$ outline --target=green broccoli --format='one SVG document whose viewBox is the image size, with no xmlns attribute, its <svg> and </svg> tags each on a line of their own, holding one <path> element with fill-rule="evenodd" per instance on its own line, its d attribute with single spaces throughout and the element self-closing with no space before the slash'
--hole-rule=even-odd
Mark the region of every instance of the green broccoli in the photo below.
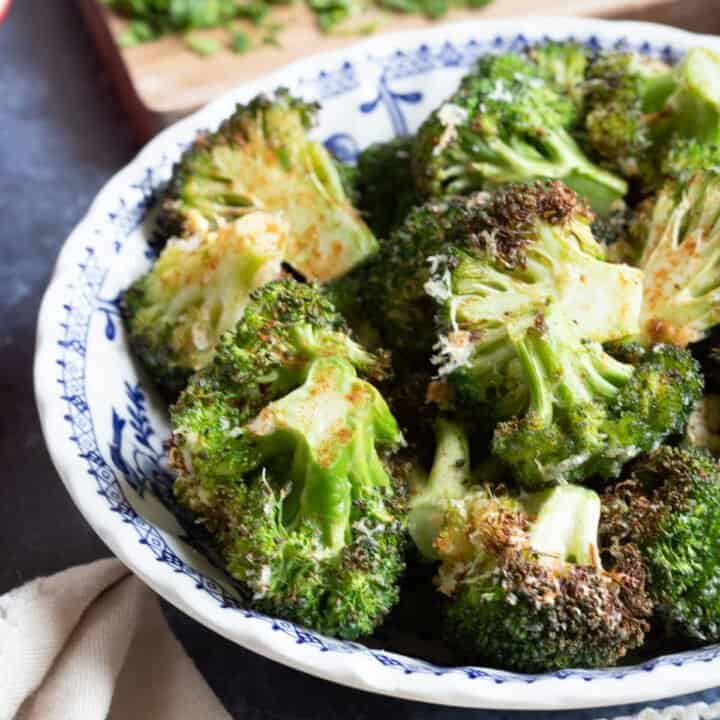
<svg viewBox="0 0 720 720">
<path fill-rule="evenodd" d="M 548 314 L 565 316 L 558 325 L 576 326 L 582 342 L 605 342 L 636 333 L 641 294 L 640 274 L 631 267 L 604 262 L 604 248 L 594 240 L 591 230 L 592 216 L 568 188 L 557 182 L 544 184 L 509 186 L 496 192 L 477 212 L 471 228 L 454 228 L 445 236 L 453 239 L 433 257 L 431 278 L 424 287 L 440 307 L 441 336 L 436 348 L 440 375 L 448 377 L 452 399 L 466 406 L 480 407 L 501 419 L 520 413 L 528 405 L 528 383 L 523 381 L 527 368 L 523 366 L 515 344 L 530 327 L 541 327 Z"/>
<path fill-rule="evenodd" d="M 282 212 L 289 223 L 291 232 L 284 260 L 308 280 L 326 281 L 341 276 L 375 252 L 378 243 L 346 197 L 337 168 L 327 152 L 320 144 L 309 139 L 307 133 L 314 121 L 318 106 L 293 98 L 286 90 L 279 90 L 273 100 L 260 95 L 247 105 L 239 105 L 233 115 L 224 122 L 217 131 L 198 138 L 177 164 L 158 218 L 158 231 L 161 237 L 192 234 L 199 228 L 211 227 L 255 210 Z"/>
<path fill-rule="evenodd" d="M 540 76 L 549 82 L 560 92 L 570 97 L 579 110 L 583 102 L 583 88 L 586 70 L 590 61 L 591 53 L 587 48 L 573 41 L 548 41 L 531 46 L 526 51 L 528 56 L 535 65 Z"/>
<path fill-rule="evenodd" d="M 648 119 L 660 110 L 674 88 L 671 68 L 665 63 L 635 52 L 606 51 L 598 54 L 591 61 L 587 70 L 584 86 L 585 117 L 584 128 L 586 138 L 592 150 L 626 177 L 634 177 L 651 172 L 652 152 L 652 139 Z"/>
<path fill-rule="evenodd" d="M 387 242 L 382 244 L 378 255 L 369 263 L 363 279 L 364 289 L 358 284 L 357 290 L 369 316 L 381 330 L 386 344 L 396 351 L 395 356 L 401 358 L 410 356 L 426 363 L 436 339 L 436 332 L 432 320 L 435 310 L 434 302 L 425 291 L 425 286 L 431 277 L 429 259 L 441 252 L 449 232 L 456 227 L 467 226 L 471 232 L 476 212 L 473 198 L 430 202 L 412 210 L 401 226 L 394 231 Z"/>
<path fill-rule="evenodd" d="M 410 209 L 419 202 L 412 171 L 411 154 L 415 138 L 408 136 L 395 138 L 387 142 L 372 144 L 358 155 L 356 166 L 355 189 L 357 196 L 356 206 L 361 212 L 375 235 L 380 238 L 387 238 L 390 232 L 402 222 Z"/>
<path fill-rule="evenodd" d="M 445 233 L 454 242 L 445 244 L 433 257 L 433 274 L 424 287 L 437 301 L 444 330 L 438 346 L 439 375 L 447 377 L 451 406 L 469 408 L 471 416 L 505 420 L 494 429 L 493 453 L 510 467 L 517 481 L 529 488 L 565 481 L 581 481 L 593 474 L 616 477 L 625 461 L 656 446 L 664 437 L 683 430 L 693 404 L 699 397 L 703 386 L 697 364 L 688 354 L 661 346 L 645 352 L 637 348 L 622 348 L 620 360 L 607 353 L 600 344 L 637 333 L 641 291 L 639 273 L 630 267 L 603 262 L 601 246 L 595 242 L 589 228 L 591 218 L 571 191 L 558 183 L 505 187 L 482 205 L 472 221 Z"/>
<path fill-rule="evenodd" d="M 689 183 L 693 176 L 700 171 L 711 171 L 716 174 L 720 172 L 720 144 L 709 144 L 703 143 L 693 138 L 688 139 L 676 139 L 671 142 L 662 158 L 660 170 L 663 178 L 668 178 L 677 183 L 685 185 Z"/>
<path fill-rule="evenodd" d="M 175 484 L 176 497 L 210 528 L 230 574 L 237 579 L 255 608 L 349 640 L 372 632 L 397 600 L 399 577 L 403 568 L 405 510 L 403 478 L 386 455 L 403 444 L 402 434 L 380 393 L 356 372 L 377 369 L 378 361 L 344 335 L 340 318 L 316 288 L 290 281 L 268 284 L 255 293 L 237 330 L 224 334 L 212 363 L 194 376 L 172 411 L 173 436 L 170 461 L 178 474 Z"/>
<path fill-rule="evenodd" d="M 643 643 L 651 607 L 645 592 L 642 565 L 628 550 L 624 564 L 616 564 L 611 573 L 603 570 L 598 552 L 599 497 L 591 490 L 572 485 L 566 485 L 519 499 L 480 489 L 451 504 L 435 546 L 441 561 L 437 581 L 440 591 L 448 596 L 444 625 L 447 642 L 470 662 L 482 662 L 520 672 L 541 672 L 570 667 L 610 666 Z"/>
<path fill-rule="evenodd" d="M 426 359 L 437 339 L 435 328 L 428 320 L 436 312 L 434 299 L 453 308 L 454 318 L 442 318 L 451 335 L 443 340 L 442 354 L 458 357 L 472 351 L 475 340 L 463 332 L 463 323 L 484 314 L 485 334 L 480 344 L 487 348 L 487 370 L 496 376 L 508 354 L 495 336 L 494 319 L 506 317 L 505 301 L 517 302 L 516 315 L 524 315 L 530 325 L 534 318 L 533 308 L 541 308 L 552 296 L 561 296 L 576 320 L 583 316 L 583 326 L 589 329 L 589 337 L 604 341 L 636 332 L 641 293 L 641 273 L 634 269 L 603 262 L 604 248 L 594 240 L 591 230 L 592 215 L 569 189 L 558 183 L 508 186 L 491 195 L 484 193 L 433 201 L 412 210 L 367 268 L 367 312 L 384 331 L 385 341 L 400 353 Z M 518 373 L 491 398 L 516 409 L 526 401 L 522 393 L 515 399 Z M 494 258 L 488 277 L 474 279 L 473 256 Z M 452 292 L 453 303 L 443 302 L 451 264 L 461 286 Z M 517 278 L 516 292 L 503 292 L 513 280 L 500 280 L 497 272 Z M 488 307 L 481 308 L 476 291 L 485 296 Z M 498 406 L 499 416 L 509 414 Z M 532 260 L 526 268 L 527 254 Z M 537 233 L 532 227 L 537 220 Z"/>
<path fill-rule="evenodd" d="M 371 354 L 348 336 L 345 322 L 318 287 L 288 279 L 268 283 L 252 293 L 243 317 L 234 329 L 221 336 L 211 363 L 193 377 L 193 392 L 182 393 L 173 409 L 173 417 L 183 416 L 186 426 L 192 417 L 197 426 L 192 433 L 192 451 L 185 447 L 186 456 L 192 466 L 206 477 L 224 477 L 232 466 L 234 439 L 227 432 L 229 428 L 244 423 L 259 413 L 267 403 L 283 396 L 302 383 L 311 362 L 322 357 L 345 357 L 366 377 L 378 382 L 385 380 L 389 360 L 383 354 Z M 195 402 L 195 395 L 200 395 L 203 402 Z"/>
<path fill-rule="evenodd" d="M 177 396 L 192 373 L 207 364 L 221 335 L 235 325 L 241 317 L 252 290 L 281 276 L 281 266 L 288 240 L 288 225 L 278 216 L 255 212 L 217 228 L 169 242 L 150 271 L 132 284 L 123 295 L 121 307 L 131 349 L 155 382 L 171 397 Z"/>
<path fill-rule="evenodd" d="M 417 474 L 415 487 L 411 487 L 411 493 L 409 502 L 408 531 L 421 556 L 427 560 L 438 560 L 438 555 L 434 543 L 442 527 L 445 516 L 451 501 L 460 499 L 465 495 L 471 478 L 469 442 L 464 428 L 456 422 L 440 417 L 436 421 L 435 429 L 436 437 L 436 449 L 434 461 L 429 476 L 423 477 Z"/>
<path fill-rule="evenodd" d="M 583 134 L 591 149 L 607 163 L 626 177 L 639 179 L 644 186 L 651 188 L 661 183 L 664 174 L 698 161 L 698 147 L 720 142 L 720 86 L 716 79 L 720 71 L 720 56 L 706 49 L 696 48 L 690 50 L 679 65 L 673 69 L 659 61 L 634 52 L 608 52 L 599 54 L 590 64 L 585 83 L 585 104 L 586 114 Z M 694 141 L 699 144 L 689 152 L 687 148 L 669 159 L 675 142 Z"/>
<path fill-rule="evenodd" d="M 720 472 L 716 460 L 704 450 L 662 447 L 636 462 L 630 477 L 607 489 L 603 496 L 601 531 L 603 542 L 611 552 L 633 544 L 639 547 L 647 569 L 647 587 L 665 631 L 671 636 L 696 642 L 716 642 L 720 640 L 720 587 L 718 583 L 720 534 Z"/>
<path fill-rule="evenodd" d="M 427 195 L 437 197 L 488 189 L 510 182 L 525 182 L 540 178 L 559 179 L 588 199 L 594 210 L 601 215 L 607 214 L 615 202 L 626 194 L 627 184 L 623 179 L 604 170 L 589 160 L 568 131 L 578 117 L 576 104 L 544 78 L 541 69 L 527 58 L 509 53 L 504 55 L 482 57 L 473 72 L 464 78 L 458 91 L 429 117 L 418 131 L 414 152 L 414 162 L 418 186 Z"/>
<path fill-rule="evenodd" d="M 625 463 L 644 451 L 651 450 L 669 436 L 683 432 L 695 402 L 701 397 L 703 384 L 699 366 L 689 353 L 673 346 L 656 345 L 647 351 L 636 345 L 615 348 L 618 357 L 613 357 L 598 344 L 583 341 L 563 317 L 546 316 L 537 326 L 529 329 L 516 345 L 529 385 L 530 402 L 526 413 L 497 425 L 493 439 L 493 453 L 509 466 L 517 483 L 530 489 L 567 481 L 582 481 L 593 476 L 608 478 L 617 477 Z"/>
<path fill-rule="evenodd" d="M 666 184 L 657 194 L 643 203 L 637 212 L 630 229 L 630 243 L 636 255 L 638 265 L 644 272 L 644 287 L 641 317 L 641 335 L 645 342 L 669 342 L 683 347 L 701 340 L 713 326 L 720 322 L 720 175 L 710 171 L 695 174 L 688 183 L 679 182 Z"/>
</svg>

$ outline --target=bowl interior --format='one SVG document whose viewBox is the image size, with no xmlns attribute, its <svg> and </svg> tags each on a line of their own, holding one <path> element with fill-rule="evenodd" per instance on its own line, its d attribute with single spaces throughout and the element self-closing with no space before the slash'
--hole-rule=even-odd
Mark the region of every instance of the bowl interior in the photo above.
<svg viewBox="0 0 720 720">
<path fill-rule="evenodd" d="M 440 702 L 513 707 L 539 707 L 530 700 L 514 699 L 510 689 L 504 701 L 494 701 L 487 689 L 469 687 L 451 698 L 437 696 L 439 685 L 413 689 L 401 678 L 417 674 L 437 680 L 450 675 L 463 681 L 485 679 L 494 687 L 525 685 L 547 680 L 606 681 L 619 680 L 666 666 L 674 667 L 715 660 L 720 652 L 717 647 L 652 659 L 635 666 L 592 671 L 570 670 L 538 677 L 474 667 L 452 667 L 452 657 L 431 639 L 389 625 L 366 645 L 343 642 L 243 608 L 241 597 L 187 517 L 174 506 L 163 441 L 170 435 L 166 409 L 131 358 L 118 311 L 120 293 L 150 266 L 154 255 L 148 243 L 151 231 L 153 202 L 169 176 L 174 162 L 198 130 L 216 126 L 232 109 L 234 103 L 282 85 L 305 98 L 323 103 L 315 135 L 341 160 L 351 161 L 366 144 L 413 132 L 432 109 L 443 102 L 479 54 L 517 49 L 546 35 L 574 38 L 591 46 L 629 47 L 673 61 L 697 38 L 667 29 L 576 20 L 473 24 L 375 39 L 353 51 L 304 61 L 261 82 L 241 88 L 162 134 L 101 193 L 89 214 L 65 246 L 41 313 L 36 379 L 41 414 L 51 452 L 67 486 L 86 517 L 116 553 L 164 596 L 216 630 L 260 652 L 329 678 L 384 692 Z M 607 703 L 607 685 L 595 692 L 569 690 L 544 701 L 544 707 Z M 317 652 L 362 657 L 370 671 L 363 680 L 343 659 L 337 674 L 309 656 Z"/>
</svg>

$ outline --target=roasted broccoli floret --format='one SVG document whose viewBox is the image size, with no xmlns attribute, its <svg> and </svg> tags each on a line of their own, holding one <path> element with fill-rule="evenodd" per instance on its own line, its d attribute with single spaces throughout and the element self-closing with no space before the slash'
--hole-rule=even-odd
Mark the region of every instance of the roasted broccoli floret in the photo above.
<svg viewBox="0 0 720 720">
<path fill-rule="evenodd" d="M 720 638 L 720 585 L 717 580 L 720 569 L 720 473 L 716 460 L 704 450 L 662 447 L 635 463 L 631 476 L 610 488 L 604 493 L 601 529 L 604 544 L 612 551 L 630 544 L 639 547 L 647 569 L 648 590 L 665 631 L 672 636 L 696 642 L 717 642 Z"/>
<path fill-rule="evenodd" d="M 528 48 L 527 53 L 529 57 L 537 67 L 537 71 L 541 77 L 549 82 L 560 92 L 570 97 L 579 109 L 583 102 L 583 85 L 585 77 L 585 72 L 589 62 L 591 53 L 587 48 L 573 41 L 560 42 L 556 41 L 547 41 Z"/>
<path fill-rule="evenodd" d="M 607 353 L 599 344 L 583 341 L 563 317 L 557 318 L 547 315 L 541 324 L 528 330 L 516 346 L 529 386 L 530 402 L 525 414 L 499 424 L 494 432 L 493 453 L 510 467 L 516 481 L 528 489 L 566 481 L 581 481 L 593 476 L 611 478 L 619 476 L 624 464 L 642 452 L 656 448 L 667 436 L 682 433 L 694 404 L 702 394 L 702 376 L 697 363 L 688 352 L 669 346 L 657 345 L 646 351 L 635 345 L 616 349 L 619 359 Z"/>
<path fill-rule="evenodd" d="M 670 143 L 667 151 L 663 156 L 661 166 L 661 175 L 683 185 L 687 184 L 698 171 L 711 171 L 715 173 L 720 173 L 720 144 L 704 144 L 693 138 L 676 140 Z"/>
<path fill-rule="evenodd" d="M 371 145 L 358 155 L 354 180 L 357 196 L 356 205 L 375 235 L 380 238 L 387 238 L 390 232 L 402 222 L 411 208 L 419 202 L 413 174 L 411 156 L 414 138 L 409 136 L 395 138 L 390 141 Z"/>
<path fill-rule="evenodd" d="M 591 60 L 584 85 L 585 105 L 586 113 L 584 127 L 587 140 L 593 151 L 626 177 L 634 177 L 652 174 L 653 155 L 652 150 L 653 142 L 650 119 L 660 111 L 675 85 L 670 67 L 663 62 L 635 52 L 618 52 L 608 51 L 599 54 Z"/>
<path fill-rule="evenodd" d="M 354 638 L 371 633 L 397 600 L 399 576 L 403 567 L 405 509 L 403 484 L 386 455 L 404 442 L 400 431 L 378 389 L 357 375 L 356 365 L 365 371 L 376 361 L 343 334 L 340 320 L 316 288 L 289 282 L 270 284 L 256 293 L 237 329 L 224 335 L 212 363 L 194 376 L 172 411 L 173 436 L 170 462 L 177 471 L 175 495 L 210 528 L 230 574 L 238 581 L 255 608 L 340 637 Z"/>
<path fill-rule="evenodd" d="M 417 182 L 423 192 L 434 197 L 468 193 L 473 191 L 492 188 L 507 182 L 524 182 L 539 178 L 559 179 L 587 198 L 595 211 L 603 216 L 628 191 L 625 181 L 597 166 L 586 157 L 569 132 L 577 114 L 575 104 L 543 77 L 539 68 L 532 61 L 514 54 L 482 57 L 475 68 L 462 82 L 458 91 L 430 116 L 417 133 L 414 155 Z"/>
<path fill-rule="evenodd" d="M 711 327 L 720 322 L 720 175 L 713 172 L 702 172 L 694 175 L 689 183 L 671 183 L 664 186 L 655 196 L 644 202 L 638 211 L 630 229 L 631 244 L 638 256 L 637 263 L 644 273 L 644 287 L 641 320 L 641 335 L 645 342 L 669 342 L 683 347 L 702 339 Z"/>
<path fill-rule="evenodd" d="M 379 253 L 368 266 L 365 292 L 363 296 L 368 314 L 383 331 L 385 342 L 396 351 L 396 357 L 414 356 L 426 363 L 436 339 L 436 332 L 432 320 L 435 310 L 434 302 L 424 289 L 431 276 L 430 258 L 437 256 L 454 235 L 460 235 L 465 227 L 467 235 L 472 235 L 479 213 L 478 207 L 487 199 L 484 195 L 430 202 L 412 210 L 402 225 L 393 232 L 387 243 L 383 243 Z"/>
<path fill-rule="evenodd" d="M 175 441 L 189 465 L 203 478 L 226 480 L 234 473 L 234 448 L 246 446 L 229 433 L 230 428 L 243 424 L 257 415 L 266 404 L 285 395 L 303 382 L 310 364 L 321 357 L 342 357 L 347 359 L 365 376 L 378 381 L 385 378 L 387 358 L 369 353 L 349 337 L 344 321 L 319 288 L 288 279 L 269 283 L 253 292 L 242 319 L 235 328 L 221 336 L 211 363 L 193 377 L 192 389 L 181 394 L 172 412 L 173 418 L 183 417 L 182 424 L 191 431 L 184 442 Z"/>
<path fill-rule="evenodd" d="M 470 480 L 470 449 L 466 432 L 460 423 L 441 417 L 436 420 L 435 430 L 436 438 L 436 448 L 434 461 L 429 475 L 423 478 L 417 473 L 415 486 L 410 488 L 411 493 L 409 502 L 408 531 L 421 556 L 427 560 L 438 560 L 438 555 L 434 543 L 441 529 L 451 501 L 460 499 L 467 493 Z"/>
<path fill-rule="evenodd" d="M 284 260 L 308 280 L 326 281 L 340 276 L 375 252 L 377 242 L 346 196 L 335 164 L 323 146 L 307 137 L 318 107 L 291 97 L 287 91 L 280 90 L 272 100 L 261 95 L 247 105 L 239 105 L 233 115 L 224 122 L 217 131 L 200 137 L 182 157 L 175 169 L 159 218 L 159 232 L 163 237 L 191 234 L 199 227 L 213 226 L 255 210 L 282 212 L 290 225 L 291 232 Z"/>
<path fill-rule="evenodd" d="M 592 215 L 570 189 L 558 182 L 508 186 L 488 198 L 472 198 L 453 205 L 457 217 L 445 213 L 443 233 L 423 271 L 429 276 L 423 287 L 440 308 L 441 337 L 436 347 L 440 375 L 448 379 L 451 402 L 501 420 L 522 412 L 529 402 L 527 372 L 516 346 L 531 327 L 540 333 L 547 326 L 546 318 L 564 316 L 556 322 L 585 343 L 605 342 L 636 333 L 641 294 L 641 275 L 635 268 L 604 262 L 604 248 L 594 240 L 591 230 Z M 413 267 L 406 261 L 404 272 L 409 273 Z"/>
<path fill-rule="evenodd" d="M 589 67 L 585 84 L 585 117 L 584 134 L 591 149 L 626 177 L 638 177 L 645 187 L 658 186 L 664 174 L 698 160 L 698 147 L 709 144 L 717 144 L 720 140 L 720 86 L 716 80 L 720 71 L 720 56 L 708 50 L 695 48 L 690 50 L 678 66 L 673 68 L 659 61 L 634 52 L 609 52 L 598 54 Z M 692 140 L 698 143 L 690 153 L 687 147 L 668 160 L 674 143 Z"/>
<path fill-rule="evenodd" d="M 604 248 L 594 240 L 590 227 L 593 215 L 568 188 L 557 182 L 504 187 L 491 195 L 484 193 L 433 201 L 413 210 L 369 266 L 367 288 L 368 310 L 384 330 L 386 341 L 401 353 L 427 357 L 436 339 L 435 329 L 428 320 L 434 313 L 437 300 L 447 311 L 442 321 L 450 333 L 440 349 L 447 358 L 444 374 L 455 364 L 450 359 L 472 354 L 477 340 L 488 360 L 477 359 L 492 376 L 506 372 L 503 342 L 496 342 L 507 335 L 497 326 L 510 322 L 508 312 L 529 326 L 534 320 L 535 312 L 556 296 L 587 329 L 588 337 L 604 341 L 636 332 L 641 292 L 641 274 L 635 269 L 603 262 Z M 515 374 L 491 401 L 506 399 L 513 409 L 518 406 L 512 389 L 517 385 Z M 487 332 L 479 336 L 468 326 L 479 321 Z M 478 367 L 478 375 L 486 371 Z"/>
<path fill-rule="evenodd" d="M 507 420 L 496 428 L 492 451 L 512 469 L 517 481 L 530 488 L 571 480 L 581 481 L 595 473 L 614 477 L 626 461 L 672 434 L 683 431 L 690 409 L 701 393 L 702 384 L 696 362 L 686 353 L 669 348 L 624 348 L 619 359 L 604 351 L 602 343 L 638 334 L 642 290 L 639 270 L 603 261 L 603 247 L 595 241 L 590 230 L 591 214 L 568 187 L 556 182 L 508 186 L 493 193 L 429 204 L 413 211 L 379 256 L 369 284 L 389 342 L 392 338 L 400 353 L 427 351 L 427 321 L 435 304 L 441 331 L 435 358 L 446 393 L 440 404 L 491 430 L 497 420 Z"/>
<path fill-rule="evenodd" d="M 282 275 L 281 265 L 288 239 L 288 225 L 278 216 L 256 212 L 219 227 L 169 242 L 150 271 L 135 282 L 124 294 L 121 307 L 131 348 L 151 377 L 172 398 L 184 387 L 191 373 L 208 364 L 220 335 L 234 326 L 242 316 L 252 290 Z"/>
<path fill-rule="evenodd" d="M 440 591 L 448 596 L 445 620 L 445 638 L 467 660 L 524 672 L 539 672 L 570 667 L 610 666 L 643 643 L 651 607 L 644 589 L 643 564 L 628 550 L 623 563 L 617 563 L 611 572 L 604 571 L 598 555 L 599 497 L 591 490 L 572 485 L 566 485 L 519 499 L 478 490 L 451 504 L 442 530 L 435 544 L 441 563 L 437 579 Z"/>
<path fill-rule="evenodd" d="M 589 228 L 590 217 L 572 192 L 558 184 L 510 187 L 496 193 L 474 221 L 474 234 L 451 233 L 449 237 L 470 239 L 465 245 L 447 244 L 433 259 L 434 273 L 426 288 L 440 306 L 444 333 L 439 344 L 440 374 L 447 377 L 451 402 L 500 419 L 516 416 L 495 428 L 493 453 L 511 467 L 516 480 L 528 488 L 564 481 L 581 481 L 594 474 L 614 477 L 628 459 L 657 445 L 665 436 L 682 431 L 693 403 L 698 399 L 702 384 L 697 364 L 688 354 L 659 346 L 646 353 L 625 349 L 623 359 L 616 359 L 599 344 L 637 333 L 641 286 L 637 270 L 602 261 L 602 248 L 594 240 Z"/>
</svg>

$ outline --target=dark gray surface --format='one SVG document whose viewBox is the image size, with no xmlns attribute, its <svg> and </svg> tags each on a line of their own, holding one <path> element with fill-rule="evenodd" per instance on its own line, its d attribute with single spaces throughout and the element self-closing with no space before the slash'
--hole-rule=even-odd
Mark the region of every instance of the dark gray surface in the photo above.
<svg viewBox="0 0 720 720">
<path fill-rule="evenodd" d="M 109 554 L 77 512 L 53 470 L 41 437 L 32 390 L 32 362 L 36 316 L 42 292 L 61 244 L 106 179 L 130 159 L 137 149 L 118 103 L 73 4 L 65 0 L 17 0 L 8 20 L 0 28 L 0 397 L 0 467 L 4 468 L 0 488 L 0 593 L 26 580 Z M 185 647 L 233 715 L 244 720 L 267 718 L 302 720 L 364 720 L 371 717 L 422 718 L 432 720 L 525 718 L 531 720 L 548 715 L 465 711 L 394 700 L 342 688 L 274 664 L 229 643 L 168 606 L 165 612 Z M 606 717 L 609 711 L 554 713 L 556 719 Z M 717 700 L 720 693 L 714 692 L 691 699 Z"/>
</svg>

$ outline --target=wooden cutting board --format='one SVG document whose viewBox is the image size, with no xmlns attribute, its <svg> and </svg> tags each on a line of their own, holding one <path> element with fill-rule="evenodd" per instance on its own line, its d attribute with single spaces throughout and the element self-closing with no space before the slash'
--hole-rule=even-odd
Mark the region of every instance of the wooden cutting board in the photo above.
<svg viewBox="0 0 720 720">
<path fill-rule="evenodd" d="M 358 36 L 321 34 L 317 29 L 311 13 L 302 2 L 275 9 L 273 16 L 287 28 L 279 36 L 280 46 L 261 45 L 243 55 L 222 51 L 209 57 L 200 57 L 188 49 L 180 38 L 169 36 L 154 42 L 125 49 L 119 47 L 113 38 L 125 27 L 125 22 L 108 12 L 98 0 L 78 0 L 100 50 L 107 61 L 140 139 L 145 140 L 169 123 L 202 105 L 242 81 L 267 73 L 307 54 L 337 49 L 358 41 Z M 715 0 L 495 0 L 485 8 L 471 11 L 457 10 L 447 16 L 446 21 L 519 16 L 535 14 L 578 15 L 650 20 L 704 32 L 720 31 L 720 14 L 710 12 Z M 383 32 L 425 27 L 436 24 L 415 16 L 394 15 L 386 18 L 381 27 Z M 227 34 L 220 29 L 217 36 L 226 40 Z M 213 36 L 213 30 L 201 34 Z"/>
</svg>

